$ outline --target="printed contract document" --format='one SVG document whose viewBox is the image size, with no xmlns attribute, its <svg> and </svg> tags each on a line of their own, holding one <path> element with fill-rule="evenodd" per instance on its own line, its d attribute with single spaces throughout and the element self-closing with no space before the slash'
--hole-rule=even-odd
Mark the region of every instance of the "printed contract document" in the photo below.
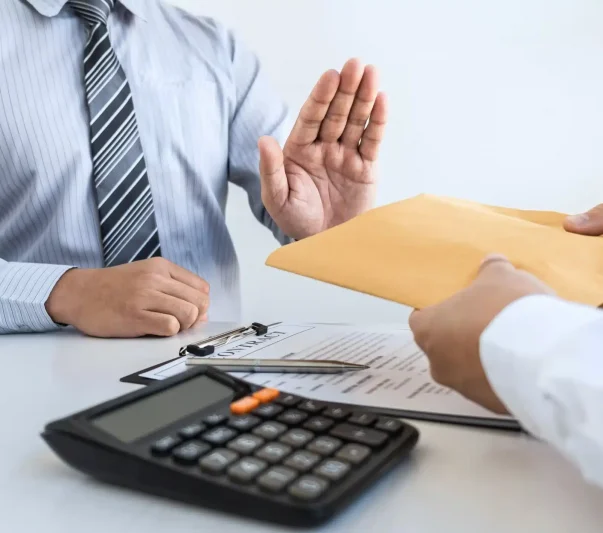
<svg viewBox="0 0 603 533">
<path fill-rule="evenodd" d="M 338 325 L 281 323 L 270 327 L 268 333 L 262 336 L 247 337 L 218 348 L 211 358 L 254 358 L 329 359 L 369 365 L 370 369 L 340 374 L 292 374 L 262 373 L 236 374 L 236 376 L 259 385 L 276 388 L 284 392 L 303 395 L 315 399 L 376 408 L 386 413 L 413 418 L 454 421 L 516 428 L 516 422 L 509 417 L 496 415 L 452 391 L 433 382 L 430 377 L 427 358 L 413 341 L 412 333 L 408 329 L 377 326 L 362 328 Z M 139 374 L 141 378 L 163 379 L 188 369 L 183 357 Z"/>
</svg>

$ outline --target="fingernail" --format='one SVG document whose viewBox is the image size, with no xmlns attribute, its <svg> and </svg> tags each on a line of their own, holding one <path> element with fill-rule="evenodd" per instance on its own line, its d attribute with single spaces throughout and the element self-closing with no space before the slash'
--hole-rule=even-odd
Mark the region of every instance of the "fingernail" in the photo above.
<svg viewBox="0 0 603 533">
<path fill-rule="evenodd" d="M 497 253 L 492 253 L 488 255 L 482 260 L 481 266 L 485 265 L 487 263 L 497 261 L 503 261 L 507 262 L 508 258 L 501 254 Z"/>
<path fill-rule="evenodd" d="M 508 269 L 514 269 L 508 258 L 501 254 L 493 253 L 485 257 L 480 266 L 478 270 L 480 274 L 487 268 L 491 268 L 490 265 L 498 265 Z"/>
<path fill-rule="evenodd" d="M 567 217 L 567 220 L 572 224 L 576 226 L 583 226 L 588 224 L 590 220 L 590 216 L 586 213 L 582 213 L 584 214 L 572 215 Z"/>
</svg>

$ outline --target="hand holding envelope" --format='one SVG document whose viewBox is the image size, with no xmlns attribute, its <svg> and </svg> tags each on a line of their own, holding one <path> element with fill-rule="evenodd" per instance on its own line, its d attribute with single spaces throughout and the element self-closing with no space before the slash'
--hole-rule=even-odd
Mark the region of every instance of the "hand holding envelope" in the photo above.
<svg viewBox="0 0 603 533">
<path fill-rule="evenodd" d="M 278 249 L 267 259 L 267 265 L 329 283 L 397 302 L 418 309 L 441 302 L 470 284 L 475 277 L 484 258 L 491 253 L 502 253 L 517 267 L 533 274 L 554 289 L 560 297 L 589 305 L 600 305 L 603 301 L 603 238 L 568 233 L 564 229 L 565 214 L 543 211 L 529 211 L 490 206 L 457 199 L 427 195 L 418 196 L 371 210 L 349 221 L 314 236 Z"/>
</svg>

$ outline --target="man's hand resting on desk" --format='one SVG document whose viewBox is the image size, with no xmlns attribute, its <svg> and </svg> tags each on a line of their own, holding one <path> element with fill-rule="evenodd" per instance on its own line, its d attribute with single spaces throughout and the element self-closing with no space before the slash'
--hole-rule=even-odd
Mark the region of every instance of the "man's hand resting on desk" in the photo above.
<svg viewBox="0 0 603 533">
<path fill-rule="evenodd" d="M 73 269 L 65 273 L 55 286 L 46 303 L 47 312 L 55 322 L 70 325 L 89 335 L 101 337 L 137 337 L 145 335 L 170 336 L 187 329 L 197 323 L 205 320 L 209 304 L 209 285 L 200 277 L 162 258 L 153 258 L 146 260 L 104 269 Z"/>
<path fill-rule="evenodd" d="M 371 66 L 364 67 L 358 60 L 349 60 L 340 73 L 331 70 L 322 75 L 302 109 L 291 133 L 282 150 L 275 139 L 263 136 L 259 141 L 260 159 L 260 173 L 262 180 L 262 200 L 267 210 L 280 229 L 289 236 L 298 240 L 315 234 L 346 221 L 373 207 L 376 187 L 375 165 L 387 118 L 386 96 L 378 91 L 377 71 Z"/>
<path fill-rule="evenodd" d="M 432 377 L 435 381 L 460 393 L 469 399 L 497 413 L 504 414 L 507 410 L 494 392 L 487 378 L 480 359 L 480 337 L 492 320 L 508 305 L 522 297 L 534 294 L 552 294 L 553 290 L 530 274 L 516 269 L 505 259 L 499 256 L 492 256 L 485 260 L 475 281 L 468 287 L 442 303 L 413 312 L 410 317 L 410 325 L 418 345 L 429 358 Z"/>
</svg>

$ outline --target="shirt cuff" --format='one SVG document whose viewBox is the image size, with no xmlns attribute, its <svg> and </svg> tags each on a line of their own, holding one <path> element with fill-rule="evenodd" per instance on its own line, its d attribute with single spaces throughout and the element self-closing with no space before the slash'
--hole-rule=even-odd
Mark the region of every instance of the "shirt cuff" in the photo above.
<svg viewBox="0 0 603 533">
<path fill-rule="evenodd" d="M 46 331 L 60 328 L 61 326 L 53 321 L 46 311 L 45 304 L 56 283 L 66 271 L 74 267 L 71 266 L 29 263 L 7 262 L 0 261 L 0 332 L 33 332 Z"/>
<path fill-rule="evenodd" d="M 522 298 L 507 306 L 490 324 L 482 334 L 480 341 L 480 352 L 482 364 L 489 381 L 496 394 L 527 431 L 541 438 L 548 428 L 554 426 L 553 411 L 544 405 L 547 399 L 539 386 L 542 377 L 543 363 L 567 355 L 568 341 L 575 342 L 577 331 L 601 320 L 603 313 L 597 309 L 546 295 L 535 295 Z"/>
</svg>

